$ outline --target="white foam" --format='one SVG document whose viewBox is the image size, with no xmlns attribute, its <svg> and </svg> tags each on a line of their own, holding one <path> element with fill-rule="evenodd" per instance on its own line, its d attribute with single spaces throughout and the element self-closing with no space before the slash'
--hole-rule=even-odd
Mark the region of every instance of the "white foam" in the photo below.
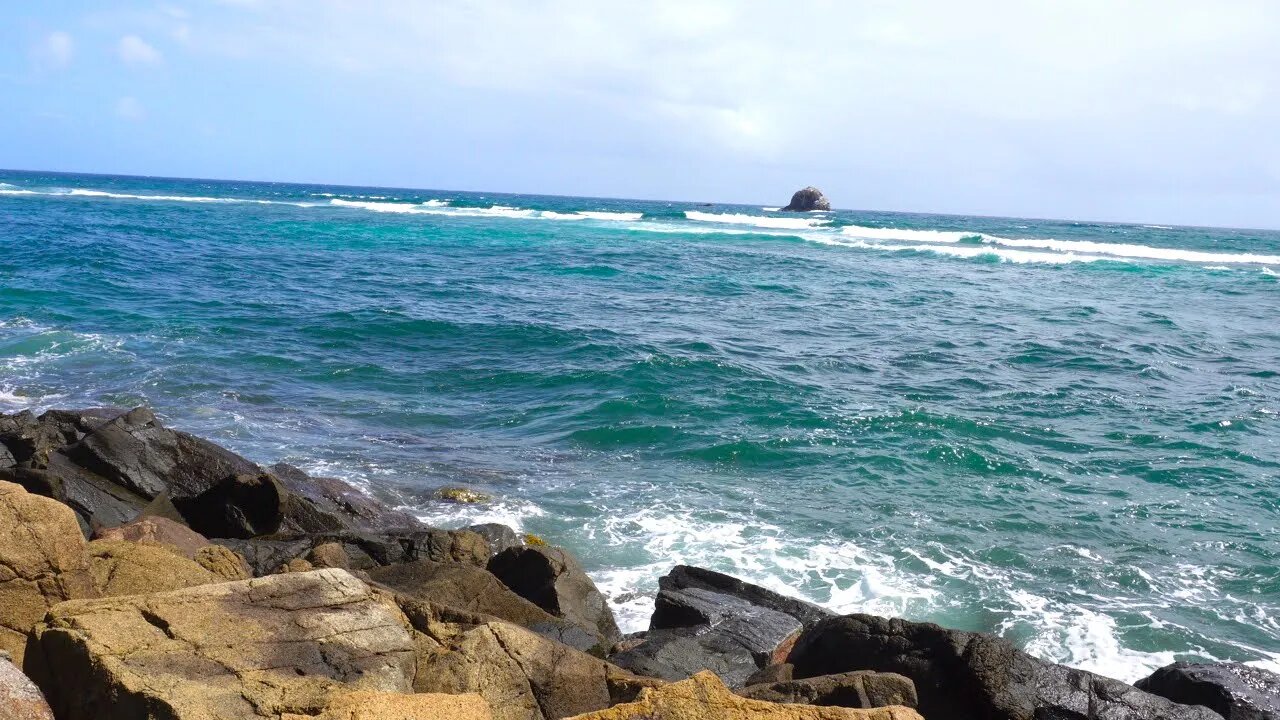
<svg viewBox="0 0 1280 720">
<path fill-rule="evenodd" d="M 932 253 L 972 259 L 992 257 L 1004 262 L 1059 264 L 1100 261 L 1108 258 L 1068 253 L 1034 252 L 1006 249 L 988 245 L 976 246 L 948 245 L 944 243 L 925 245 L 908 245 L 877 243 L 870 243 L 858 239 L 846 238 L 833 234 L 829 235 L 810 233 L 803 236 L 806 240 L 829 245 L 887 251 L 900 251 Z"/>
<path fill-rule="evenodd" d="M 430 200 L 424 203 L 405 203 L 343 200 L 339 199 L 332 199 L 329 204 L 339 207 L 363 209 L 375 212 L 460 217 L 492 217 L 516 219 L 567 220 L 584 220 L 588 217 L 581 214 L 519 208 L 499 205 L 488 207 L 453 207 L 442 201 Z"/>
<path fill-rule="evenodd" d="M 953 243 L 972 238 L 984 238 L 984 234 L 968 231 L 920 230 L 914 229 L 892 228 L 877 228 L 861 226 L 847 226 L 840 229 L 843 234 L 865 239 L 949 243 Z"/>
<path fill-rule="evenodd" d="M 1273 270 L 1268 267 L 1263 267 L 1261 271 L 1263 275 L 1275 277 L 1280 276 L 1280 274 Z"/>
<path fill-rule="evenodd" d="M 711 213 L 696 211 L 683 211 L 686 218 L 693 221 L 738 225 L 749 225 L 755 227 L 771 229 L 793 229 L 800 230 L 816 228 L 828 224 L 828 220 L 805 218 L 782 218 L 730 213 Z"/>
<path fill-rule="evenodd" d="M 1046 249 L 1062 252 L 1077 252 L 1122 258 L 1179 261 L 1202 263 L 1254 264 L 1280 264 L 1280 256 L 1248 253 L 1220 253 L 1129 244 L 1071 240 L 998 238 L 987 236 L 984 241 L 1007 247 Z"/>
<path fill-rule="evenodd" d="M 619 212 L 597 211 L 578 211 L 575 213 L 590 219 L 609 221 L 639 221 L 643 216 L 643 212 Z"/>
</svg>

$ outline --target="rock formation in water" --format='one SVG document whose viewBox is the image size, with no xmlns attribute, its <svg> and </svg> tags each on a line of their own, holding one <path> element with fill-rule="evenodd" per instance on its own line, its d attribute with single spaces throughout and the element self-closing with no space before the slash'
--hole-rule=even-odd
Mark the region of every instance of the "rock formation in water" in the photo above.
<svg viewBox="0 0 1280 720">
<path fill-rule="evenodd" d="M 813 186 L 809 186 L 794 193 L 789 204 L 781 209 L 781 211 L 803 212 L 814 211 L 830 211 L 831 207 L 829 202 L 822 192 Z"/>
</svg>

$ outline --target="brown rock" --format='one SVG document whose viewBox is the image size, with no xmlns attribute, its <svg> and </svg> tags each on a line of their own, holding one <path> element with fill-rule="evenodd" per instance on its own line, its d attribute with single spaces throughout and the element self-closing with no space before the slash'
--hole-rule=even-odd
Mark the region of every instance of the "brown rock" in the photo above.
<svg viewBox="0 0 1280 720">
<path fill-rule="evenodd" d="M 54 500 L 30 494 L 17 485 L 0 481 L 0 650 L 8 651 L 16 664 L 22 665 L 29 633 L 44 616 L 49 607 L 68 599 L 96 597 L 89 568 L 89 559 L 85 540 L 72 510 Z"/>
<path fill-rule="evenodd" d="M 247 563 L 244 558 L 228 548 L 217 545 L 211 545 L 199 549 L 196 554 L 195 561 L 198 565 L 226 581 L 246 580 L 252 577 Z"/>
<path fill-rule="evenodd" d="M 909 678 L 895 673 L 882 673 L 871 671 L 853 671 L 845 673 L 795 680 L 774 682 L 749 686 L 739 693 L 745 697 L 779 703 L 790 703 L 857 708 L 872 708 L 896 705 L 914 708 L 919 704 L 914 684 Z"/>
<path fill-rule="evenodd" d="M 164 592 L 202 585 L 223 582 L 224 578 L 220 577 L 180 554 L 177 548 L 161 545 L 110 540 L 95 540 L 88 544 L 91 571 L 95 588 L 103 598 Z"/>
<path fill-rule="evenodd" d="M 492 720 L 493 716 L 486 701 L 478 695 L 410 694 L 371 692 L 351 692 L 333 698 L 319 715 L 306 715 L 284 714 L 280 720 Z"/>
<path fill-rule="evenodd" d="M 350 569 L 351 561 L 341 544 L 334 542 L 327 542 L 313 547 L 306 558 L 317 568 L 333 568 Z"/>
<path fill-rule="evenodd" d="M 115 528 L 101 529 L 94 534 L 94 540 L 124 541 L 166 545 L 178 551 L 183 556 L 189 559 L 194 559 L 198 550 L 211 544 L 208 539 L 187 527 L 165 517 L 147 516 Z"/>
<path fill-rule="evenodd" d="M 420 560 L 413 562 L 369 569 L 369 575 L 374 580 L 404 594 L 462 610 L 489 615 L 525 627 L 530 627 L 539 623 L 555 621 L 554 617 L 541 608 L 515 594 L 488 571 L 466 563 L 443 563 Z"/>
<path fill-rule="evenodd" d="M 609 647 L 622 639 L 614 617 L 604 597 L 574 557 L 563 548 L 540 546 L 511 547 L 494 556 L 488 563 L 488 569 L 513 591 L 552 614 L 599 634 L 602 647 Z"/>
<path fill-rule="evenodd" d="M 0 720 L 53 720 L 52 712 L 38 688 L 6 658 L 0 658 Z"/>
<path fill-rule="evenodd" d="M 32 644 L 43 668 L 57 668 L 56 676 L 44 671 L 36 677 L 60 720 L 149 717 L 171 720 L 233 720 L 277 717 L 285 713 L 313 715 L 323 711 L 336 696 L 352 691 L 409 692 L 414 672 L 414 642 L 398 609 L 345 571 L 331 569 L 204 586 L 160 594 L 63 603 L 51 610 Z"/>
<path fill-rule="evenodd" d="M 577 716 L 571 720 L 923 720 L 913 709 L 902 707 L 867 709 L 778 704 L 736 696 L 711 672 L 701 672 L 689 679 L 660 688 L 643 691 L 636 702 L 619 705 L 609 709 Z"/>
<path fill-rule="evenodd" d="M 774 663 L 759 670 L 747 678 L 746 682 L 746 686 L 784 682 L 790 681 L 794 679 L 794 666 L 788 663 Z"/>
<path fill-rule="evenodd" d="M 442 530 L 432 529 L 412 534 L 411 556 L 405 560 L 426 559 L 438 562 L 459 562 L 472 564 L 482 568 L 486 566 L 490 558 L 489 544 L 480 534 L 467 530 Z"/>
<path fill-rule="evenodd" d="M 307 572 L 311 571 L 315 569 L 311 562 L 303 558 L 294 558 L 280 566 L 275 572 L 275 574 L 281 574 Z"/>
</svg>

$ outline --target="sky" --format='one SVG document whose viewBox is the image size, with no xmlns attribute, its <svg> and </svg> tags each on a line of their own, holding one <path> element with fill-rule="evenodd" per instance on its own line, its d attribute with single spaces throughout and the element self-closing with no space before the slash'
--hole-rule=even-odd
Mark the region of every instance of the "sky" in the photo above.
<svg viewBox="0 0 1280 720">
<path fill-rule="evenodd" d="M 818 185 L 839 208 L 1280 228 L 1280 4 L 1271 0 L 1009 2 L 662 0 L 645 1 L 208 0 L 203 2 L 43 2 L 6 3 L 0 25 L 0 167 L 10 168 L 766 204 L 783 204 L 799 186 Z"/>
</svg>

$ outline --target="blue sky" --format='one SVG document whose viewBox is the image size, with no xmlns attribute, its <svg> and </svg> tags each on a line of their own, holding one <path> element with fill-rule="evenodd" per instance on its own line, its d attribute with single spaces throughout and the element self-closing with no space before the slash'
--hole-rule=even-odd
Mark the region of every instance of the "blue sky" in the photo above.
<svg viewBox="0 0 1280 720">
<path fill-rule="evenodd" d="M 772 2 L 488 2 L 227 0 L 220 2 L 38 2 L 9 4 L 0 28 L 0 167 L 777 204 L 801 185 L 818 184 L 838 207 L 1273 227 L 1280 227 L 1280 2 L 1220 2 Z"/>
</svg>

